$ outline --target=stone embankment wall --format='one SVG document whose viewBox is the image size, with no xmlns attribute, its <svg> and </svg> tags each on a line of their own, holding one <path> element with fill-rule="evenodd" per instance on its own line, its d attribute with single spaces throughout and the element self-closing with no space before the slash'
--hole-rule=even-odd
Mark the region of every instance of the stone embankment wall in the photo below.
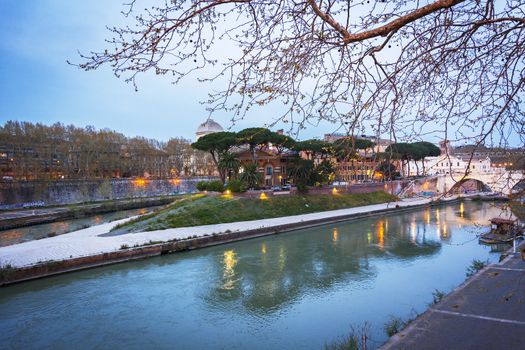
<svg viewBox="0 0 525 350">
<path fill-rule="evenodd" d="M 150 197 L 192 192 L 196 190 L 196 182 L 204 180 L 209 180 L 209 178 L 197 178 L 190 178 L 171 180 L 114 179 L 88 180 L 28 181 L 7 181 L 0 182 L 0 210 L 40 206 L 59 205 L 128 198 Z"/>
<path fill-rule="evenodd" d="M 382 191 L 396 195 L 398 195 L 406 185 L 407 187 L 408 181 L 404 180 L 399 181 L 379 182 L 375 183 L 371 183 L 353 184 L 346 186 L 336 186 L 337 192 L 340 193 L 368 193 Z M 324 187 L 322 188 L 315 188 L 309 189 L 308 194 L 328 194 L 333 193 L 333 187 Z"/>
</svg>

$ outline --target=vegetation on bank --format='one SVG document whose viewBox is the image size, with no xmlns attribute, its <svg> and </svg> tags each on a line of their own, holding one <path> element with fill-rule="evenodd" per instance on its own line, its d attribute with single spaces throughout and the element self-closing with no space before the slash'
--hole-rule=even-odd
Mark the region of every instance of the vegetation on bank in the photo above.
<svg viewBox="0 0 525 350">
<path fill-rule="evenodd" d="M 176 202 L 157 213 L 144 216 L 115 228 L 114 231 L 125 232 L 137 232 L 158 230 L 170 228 L 194 226 L 252 220 L 264 219 L 319 212 L 382 203 L 397 200 L 395 196 L 382 192 L 354 194 L 286 196 L 273 196 L 258 198 L 237 197 L 230 195 L 212 196 L 201 194 L 193 195 Z"/>
<path fill-rule="evenodd" d="M 510 207 L 512 211 L 513 214 L 519 219 L 523 221 L 525 221 L 525 204 L 516 200 L 510 202 Z"/>
<path fill-rule="evenodd" d="M 475 275 L 476 273 L 484 268 L 489 265 L 489 260 L 483 261 L 476 259 L 474 259 L 471 263 L 471 265 L 467 268 L 466 277 L 469 278 Z"/>
</svg>

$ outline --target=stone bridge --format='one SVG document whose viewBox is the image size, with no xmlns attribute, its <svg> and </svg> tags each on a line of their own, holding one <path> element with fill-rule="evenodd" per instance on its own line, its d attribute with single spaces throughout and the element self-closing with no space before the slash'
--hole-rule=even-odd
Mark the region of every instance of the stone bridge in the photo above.
<svg viewBox="0 0 525 350">
<path fill-rule="evenodd" d="M 461 172 L 450 174 L 442 174 L 430 176 L 413 180 L 401 191 L 401 196 L 409 195 L 413 193 L 430 192 L 446 193 L 447 192 L 482 191 L 489 191 L 501 193 L 507 195 L 525 189 L 525 174 L 520 171 L 507 171 L 503 170 L 491 170 L 490 172 L 478 173 L 472 173 L 467 176 Z"/>
<path fill-rule="evenodd" d="M 478 189 L 484 191 L 492 191 L 508 195 L 515 191 L 520 187 L 525 184 L 525 174 L 521 171 L 508 171 L 503 169 L 501 170 L 493 170 L 489 172 L 472 173 L 466 176 L 464 173 L 437 175 L 436 184 L 437 189 L 442 193 L 449 191 L 461 190 L 461 188 L 467 181 L 471 183 L 474 181 L 477 185 Z"/>
</svg>

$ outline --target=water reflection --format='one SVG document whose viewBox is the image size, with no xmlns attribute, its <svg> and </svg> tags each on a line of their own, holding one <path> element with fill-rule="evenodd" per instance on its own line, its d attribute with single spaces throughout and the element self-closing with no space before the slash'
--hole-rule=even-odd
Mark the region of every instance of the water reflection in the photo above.
<svg viewBox="0 0 525 350">
<path fill-rule="evenodd" d="M 230 290 L 234 289 L 236 280 L 235 277 L 235 271 L 234 269 L 238 261 L 235 253 L 232 249 L 224 252 L 223 257 L 224 268 L 223 269 L 223 283 L 221 288 L 225 290 Z"/>
<path fill-rule="evenodd" d="M 429 208 L 418 212 L 399 215 L 392 215 L 345 224 L 332 225 L 303 231 L 299 234 L 280 235 L 278 240 L 268 239 L 257 245 L 243 244 L 238 251 L 226 250 L 220 258 L 224 261 L 216 266 L 222 266 L 222 282 L 210 289 L 207 300 L 213 300 L 214 305 L 219 300 L 224 298 L 228 300 L 237 299 L 248 309 L 255 313 L 275 311 L 292 304 L 308 293 L 318 293 L 350 279 L 364 281 L 375 278 L 377 272 L 369 263 L 370 259 L 403 260 L 435 256 L 441 251 L 443 244 L 470 242 L 486 226 L 476 227 L 475 224 L 487 225 L 490 211 L 473 210 L 471 219 L 464 217 L 457 221 L 456 212 L 465 212 L 466 208 L 479 206 L 479 204 L 459 203 L 448 207 Z M 470 225 L 469 233 L 462 230 L 466 223 Z M 456 241 L 454 235 L 456 231 L 459 235 Z"/>
<path fill-rule="evenodd" d="M 405 318 L 415 310 L 421 312 L 426 309 L 435 289 L 448 292 L 464 280 L 466 267 L 475 259 L 496 261 L 499 254 L 492 258 L 489 247 L 477 245 L 476 234 L 486 229 L 487 220 L 500 214 L 501 210 L 486 203 L 465 202 L 462 209 L 459 203 L 446 206 L 353 221 L 271 236 L 60 276 L 0 289 L 0 344 L 7 348 L 29 348 L 39 344 L 48 348 L 71 348 L 88 338 L 87 347 L 168 348 L 174 344 L 181 349 L 243 348 L 256 349 L 280 349 L 287 348 L 318 349 L 347 333 L 349 326 L 370 322 L 372 337 L 379 344 L 386 338 L 382 327 L 391 314 Z M 113 322 L 98 322 L 108 318 Z M 32 327 L 25 327 L 29 319 Z"/>
</svg>

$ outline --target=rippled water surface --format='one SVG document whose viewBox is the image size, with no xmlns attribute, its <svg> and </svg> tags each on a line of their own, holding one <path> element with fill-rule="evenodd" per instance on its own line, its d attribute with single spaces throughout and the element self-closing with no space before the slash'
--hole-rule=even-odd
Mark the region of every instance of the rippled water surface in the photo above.
<svg viewBox="0 0 525 350">
<path fill-rule="evenodd" d="M 138 349 L 157 348 L 196 349 L 217 348 L 240 349 L 320 349 L 368 321 L 373 345 L 378 346 L 387 339 L 383 326 L 391 315 L 407 318 L 425 310 L 435 289 L 448 292 L 464 281 L 466 269 L 474 259 L 497 261 L 499 255 L 478 244 L 476 235 L 488 229 L 477 224 L 487 224 L 490 218 L 501 214 L 501 209 L 491 203 L 465 202 L 445 206 L 330 225 L 188 252 L 117 265 L 54 277 L 0 289 L 0 348 L 75 348 Z"/>
</svg>

